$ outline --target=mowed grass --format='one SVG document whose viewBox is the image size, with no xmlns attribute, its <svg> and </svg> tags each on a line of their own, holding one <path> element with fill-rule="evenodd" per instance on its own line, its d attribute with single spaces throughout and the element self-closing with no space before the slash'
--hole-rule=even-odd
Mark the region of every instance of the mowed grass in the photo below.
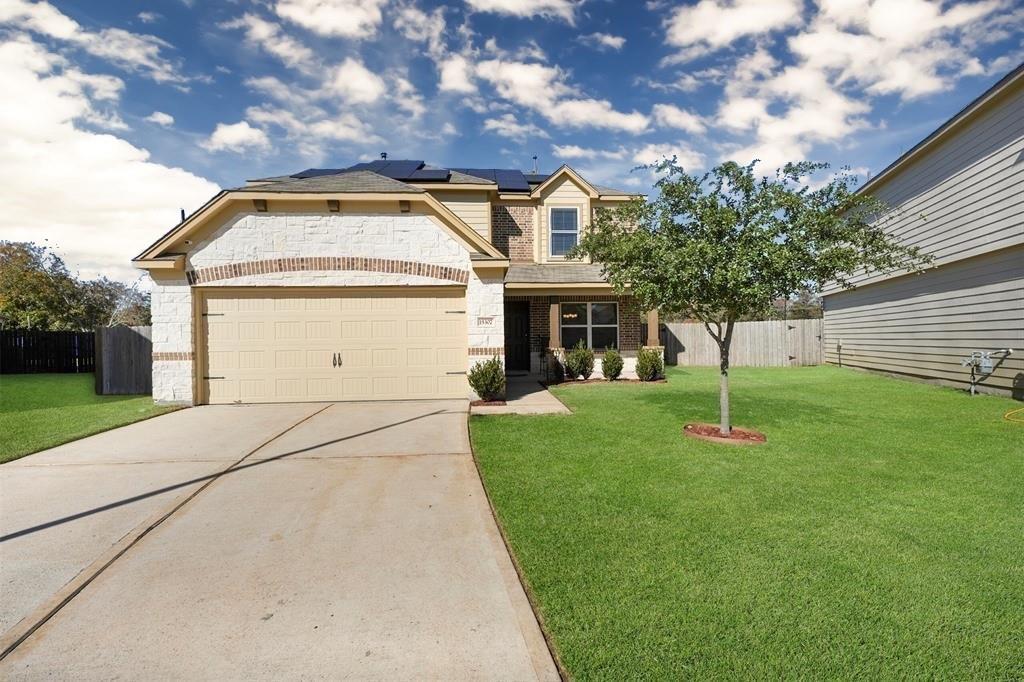
<svg viewBox="0 0 1024 682">
<path fill-rule="evenodd" d="M 12 460 L 31 453 L 175 409 L 171 407 L 157 407 L 150 396 L 97 396 L 94 392 L 94 378 L 92 374 L 0 375 L 0 463 Z"/>
<path fill-rule="evenodd" d="M 1024 425 L 1004 421 L 1001 416 L 1021 403 L 829 367 L 734 370 L 732 376 L 734 423 L 764 431 L 769 443 L 758 447 L 721 446 L 682 438 L 684 422 L 717 420 L 717 371 L 670 368 L 668 385 L 584 385 L 554 388 L 575 415 L 538 417 L 492 416 L 471 418 L 472 440 L 487 489 L 562 663 L 575 679 L 787 678 L 934 679 L 1019 679 L 1024 677 Z"/>
</svg>

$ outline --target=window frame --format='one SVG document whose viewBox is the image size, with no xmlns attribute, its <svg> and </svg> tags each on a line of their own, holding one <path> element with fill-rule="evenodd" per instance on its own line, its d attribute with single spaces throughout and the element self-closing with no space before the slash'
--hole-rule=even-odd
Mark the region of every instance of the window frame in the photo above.
<svg viewBox="0 0 1024 682">
<path fill-rule="evenodd" d="M 598 350 L 593 347 L 593 328 L 615 328 L 615 343 L 613 347 L 618 348 L 620 336 L 620 319 L 619 314 L 620 310 L 619 301 L 561 301 L 559 305 L 559 339 L 563 348 L 567 348 L 564 344 L 564 338 L 563 329 L 567 327 L 572 328 L 586 328 L 586 348 L 599 352 L 605 352 L 609 347 Z M 585 305 L 586 315 L 585 323 L 580 324 L 564 324 L 563 319 L 563 308 L 567 305 Z M 593 305 L 613 305 L 615 312 L 615 324 L 593 324 Z"/>
<path fill-rule="evenodd" d="M 553 252 L 554 242 L 553 235 L 557 233 L 560 234 L 576 234 L 576 245 L 579 244 L 582 228 L 581 224 L 582 220 L 582 211 L 579 205 L 548 205 L 547 223 L 548 233 L 548 258 L 555 259 L 565 259 L 565 254 L 556 254 Z M 570 210 L 575 212 L 576 218 L 576 227 L 573 231 L 560 229 L 556 230 L 553 225 L 552 216 L 554 210 Z"/>
</svg>

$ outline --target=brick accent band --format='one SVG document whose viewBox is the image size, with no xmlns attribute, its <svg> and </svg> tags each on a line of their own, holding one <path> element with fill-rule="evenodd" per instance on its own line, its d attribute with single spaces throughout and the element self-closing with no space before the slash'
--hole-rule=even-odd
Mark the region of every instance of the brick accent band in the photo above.
<svg viewBox="0 0 1024 682">
<path fill-rule="evenodd" d="M 196 269 L 186 273 L 189 284 L 193 285 L 245 276 L 287 272 L 312 271 L 354 271 L 405 274 L 447 280 L 466 285 L 469 279 L 468 270 L 419 262 L 390 259 L 346 256 L 338 257 L 296 257 L 250 261 Z"/>
<path fill-rule="evenodd" d="M 152 361 L 192 361 L 193 357 L 193 352 L 152 352 Z"/>
<path fill-rule="evenodd" d="M 503 356 L 505 349 L 502 347 L 470 347 L 468 350 L 470 356 Z"/>
</svg>

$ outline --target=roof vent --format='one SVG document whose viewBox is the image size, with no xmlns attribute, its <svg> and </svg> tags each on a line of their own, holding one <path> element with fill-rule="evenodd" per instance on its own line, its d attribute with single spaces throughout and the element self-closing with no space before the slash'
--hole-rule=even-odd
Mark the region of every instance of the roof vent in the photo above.
<svg viewBox="0 0 1024 682">
<path fill-rule="evenodd" d="M 381 160 L 386 160 L 388 156 L 387 152 L 381 152 L 380 155 Z"/>
</svg>

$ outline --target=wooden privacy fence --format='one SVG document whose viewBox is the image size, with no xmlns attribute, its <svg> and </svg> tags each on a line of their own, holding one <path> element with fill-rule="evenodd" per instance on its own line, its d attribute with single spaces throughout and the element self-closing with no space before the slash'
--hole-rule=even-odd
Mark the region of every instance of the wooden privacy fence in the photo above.
<svg viewBox="0 0 1024 682">
<path fill-rule="evenodd" d="M 148 394 L 152 393 L 152 356 L 151 327 L 147 326 L 134 327 L 118 326 L 96 329 L 96 348 L 95 393 L 102 395 L 115 395 Z"/>
<path fill-rule="evenodd" d="M 94 371 L 94 337 L 92 332 L 24 330 L 0 330 L 0 374 L 47 373 L 88 373 Z"/>
<path fill-rule="evenodd" d="M 736 324 L 731 346 L 730 359 L 731 366 L 753 366 L 758 367 L 816 365 L 823 363 L 822 319 L 741 322 Z M 702 323 L 670 323 L 665 326 L 667 331 L 665 336 L 666 362 L 686 366 L 718 366 L 720 362 L 719 348 Z"/>
</svg>

